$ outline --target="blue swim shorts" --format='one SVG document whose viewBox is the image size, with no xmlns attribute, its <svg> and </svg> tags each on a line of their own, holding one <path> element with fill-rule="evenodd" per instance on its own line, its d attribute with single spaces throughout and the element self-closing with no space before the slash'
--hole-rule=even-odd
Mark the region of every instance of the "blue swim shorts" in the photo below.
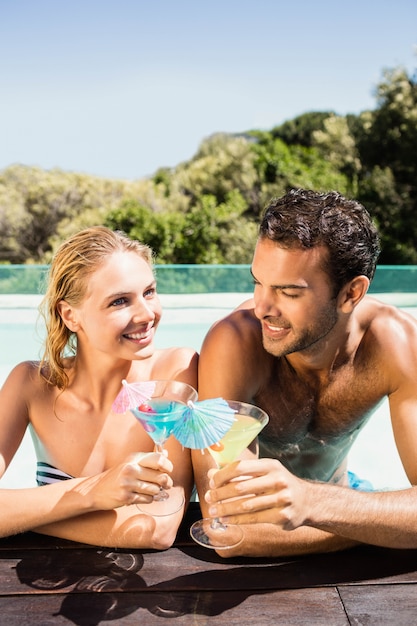
<svg viewBox="0 0 417 626">
<path fill-rule="evenodd" d="M 359 478 L 354 472 L 348 471 L 348 476 L 349 486 L 354 489 L 364 491 L 373 491 L 374 489 L 372 484 L 368 480 Z"/>
</svg>

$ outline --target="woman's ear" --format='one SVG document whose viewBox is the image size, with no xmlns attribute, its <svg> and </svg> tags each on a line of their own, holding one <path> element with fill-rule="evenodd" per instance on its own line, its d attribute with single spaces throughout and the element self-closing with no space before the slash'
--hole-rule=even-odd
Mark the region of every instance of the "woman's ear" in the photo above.
<svg viewBox="0 0 417 626">
<path fill-rule="evenodd" d="M 338 299 L 339 308 L 345 313 L 350 313 L 356 307 L 366 294 L 368 290 L 370 282 L 366 276 L 360 275 L 348 282 L 339 292 Z"/>
<path fill-rule="evenodd" d="M 76 332 L 79 328 L 79 324 L 77 320 L 77 311 L 70 305 L 66 301 L 62 300 L 58 303 L 57 308 L 58 312 L 62 320 L 68 329 L 72 332 Z"/>
</svg>

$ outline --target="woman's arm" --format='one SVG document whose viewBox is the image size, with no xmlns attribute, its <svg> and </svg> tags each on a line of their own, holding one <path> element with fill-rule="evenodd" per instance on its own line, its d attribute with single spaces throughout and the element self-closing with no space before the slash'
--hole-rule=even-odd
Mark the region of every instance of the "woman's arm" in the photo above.
<svg viewBox="0 0 417 626">
<path fill-rule="evenodd" d="M 168 445 L 169 458 L 155 453 L 140 453 L 95 476 L 75 478 L 38 488 L 26 489 L 0 490 L 0 537 L 35 529 L 40 532 L 88 543 L 103 545 L 162 549 L 171 545 L 175 537 L 183 512 L 156 520 L 140 513 L 137 507 L 128 505 L 141 502 L 149 502 L 161 486 L 169 489 L 174 482 L 184 490 L 186 504 L 189 498 L 192 486 L 192 471 L 189 451 L 185 451 L 172 437 Z M 28 362 L 14 368 L 0 392 L 0 476 L 4 473 L 21 442 L 29 421 L 29 405 L 36 395 L 44 397 L 36 370 L 36 364 Z M 175 360 L 175 377 L 196 386 L 197 382 L 197 360 L 194 351 L 180 350 L 182 358 Z"/>
<path fill-rule="evenodd" d="M 159 489 L 159 485 L 169 489 L 173 482 L 167 472 L 172 472 L 172 464 L 166 457 L 155 453 L 133 455 L 128 461 L 95 476 L 71 479 L 40 487 L 26 489 L 0 490 L 0 537 L 36 529 L 41 532 L 96 545 L 106 545 L 124 547 L 146 547 L 158 549 L 165 548 L 173 539 L 164 524 L 156 525 L 150 522 L 150 516 L 140 515 L 136 506 L 128 506 L 134 503 L 149 502 Z M 129 528 L 134 529 L 135 533 L 128 533 Z M 171 526 L 176 521 L 171 518 Z"/>
<path fill-rule="evenodd" d="M 35 530 L 40 533 L 92 544 L 112 547 L 166 549 L 174 542 L 178 529 L 189 501 L 193 484 L 193 475 L 189 450 L 185 450 L 172 436 L 165 445 L 168 458 L 163 460 L 165 470 L 170 472 L 170 478 L 165 474 L 166 482 L 157 483 L 154 476 L 143 476 L 143 480 L 154 480 L 147 487 L 147 493 L 155 494 L 157 490 L 155 483 L 168 488 L 173 484 L 184 491 L 184 505 L 179 511 L 172 515 L 154 517 L 144 514 L 135 506 L 115 506 L 114 510 L 90 512 L 70 518 L 66 516 L 60 521 L 39 526 Z M 197 388 L 197 370 L 198 354 L 193 350 L 186 348 L 173 348 L 162 351 L 154 376 L 168 379 L 179 380 Z M 150 497 L 141 496 L 134 497 L 130 502 L 150 501 Z M 150 454 L 147 458 L 160 459 L 159 454 Z"/>
</svg>

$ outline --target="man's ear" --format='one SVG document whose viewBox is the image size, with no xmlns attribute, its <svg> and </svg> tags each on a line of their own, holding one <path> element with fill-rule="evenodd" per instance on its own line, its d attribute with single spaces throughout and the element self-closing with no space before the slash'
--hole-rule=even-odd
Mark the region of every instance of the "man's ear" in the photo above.
<svg viewBox="0 0 417 626">
<path fill-rule="evenodd" d="M 345 313 L 350 313 L 356 307 L 366 294 L 368 290 L 370 282 L 366 276 L 360 275 L 348 282 L 340 291 L 338 297 L 338 307 Z"/>
<path fill-rule="evenodd" d="M 57 309 L 60 316 L 67 328 L 72 332 L 76 332 L 79 328 L 79 324 L 77 320 L 77 313 L 75 309 L 64 300 L 62 300 L 57 304 Z"/>
</svg>

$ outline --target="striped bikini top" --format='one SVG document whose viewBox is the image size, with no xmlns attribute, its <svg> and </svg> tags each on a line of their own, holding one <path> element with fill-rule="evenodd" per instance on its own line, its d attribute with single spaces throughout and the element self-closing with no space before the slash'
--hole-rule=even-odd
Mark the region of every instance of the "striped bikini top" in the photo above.
<svg viewBox="0 0 417 626">
<path fill-rule="evenodd" d="M 61 480 L 66 480 L 74 477 L 60 470 L 45 462 L 39 461 L 37 463 L 36 481 L 38 486 L 42 486 L 60 481 Z"/>
</svg>

